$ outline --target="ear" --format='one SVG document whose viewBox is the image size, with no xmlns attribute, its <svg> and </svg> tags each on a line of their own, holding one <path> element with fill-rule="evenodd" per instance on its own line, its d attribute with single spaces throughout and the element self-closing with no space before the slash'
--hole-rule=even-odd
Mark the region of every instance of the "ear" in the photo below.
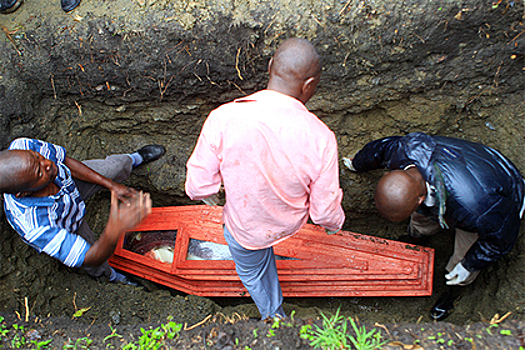
<svg viewBox="0 0 525 350">
<path fill-rule="evenodd" d="M 304 81 L 304 82 L 302 86 L 302 94 L 307 96 L 310 94 L 312 94 L 313 96 L 312 90 L 316 88 L 315 82 L 316 78 L 315 77 L 311 77 Z"/>
<path fill-rule="evenodd" d="M 271 68 L 273 64 L 273 57 L 272 57 L 269 62 L 268 65 L 268 72 L 270 75 L 271 71 Z"/>
<path fill-rule="evenodd" d="M 419 195 L 418 202 L 418 206 L 422 204 L 426 197 L 426 195 L 421 195 L 420 197 Z"/>
</svg>

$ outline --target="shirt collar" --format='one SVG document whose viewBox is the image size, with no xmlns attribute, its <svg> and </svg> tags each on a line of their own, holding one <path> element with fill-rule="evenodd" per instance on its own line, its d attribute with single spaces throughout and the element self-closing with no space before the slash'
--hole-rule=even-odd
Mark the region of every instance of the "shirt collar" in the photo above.
<svg viewBox="0 0 525 350">
<path fill-rule="evenodd" d="M 293 106 L 293 108 L 297 109 L 301 109 L 305 111 L 309 111 L 306 107 L 302 102 L 297 99 L 293 97 L 274 90 L 265 89 L 248 96 L 239 98 L 234 101 L 237 102 L 243 102 L 252 101 L 263 102 L 263 103 L 267 101 L 273 105 Z"/>
<path fill-rule="evenodd" d="M 426 189 L 427 194 L 426 195 L 423 204 L 428 207 L 432 207 L 435 205 L 436 189 L 436 188 L 425 181 Z M 416 167 L 416 165 L 412 164 L 406 166 L 403 170 L 407 170 L 411 168 Z"/>
</svg>

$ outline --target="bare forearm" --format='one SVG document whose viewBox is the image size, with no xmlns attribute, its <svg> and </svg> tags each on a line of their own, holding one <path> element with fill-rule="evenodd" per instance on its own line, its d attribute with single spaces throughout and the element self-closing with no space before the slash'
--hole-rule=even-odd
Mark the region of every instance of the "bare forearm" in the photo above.
<svg viewBox="0 0 525 350">
<path fill-rule="evenodd" d="M 95 242 L 87 252 L 84 261 L 84 265 L 93 266 L 98 266 L 104 263 L 114 252 L 120 236 L 133 228 L 138 224 L 151 212 L 152 205 L 150 196 L 141 192 L 137 196 L 132 196 L 128 202 L 119 204 L 116 193 L 112 190 L 111 197 L 111 205 L 109 218 L 104 231 L 99 240 Z"/>
<path fill-rule="evenodd" d="M 110 189 L 113 184 L 113 180 L 106 177 L 93 170 L 81 162 L 72 158 L 66 157 L 64 164 L 70 169 L 72 176 L 76 179 L 95 184 L 102 186 L 106 188 Z"/>
<path fill-rule="evenodd" d="M 107 235 L 105 231 L 101 238 L 93 244 L 86 254 L 84 261 L 84 265 L 89 266 L 98 266 L 104 263 L 113 253 L 115 249 L 118 242 L 119 234 L 115 235 Z M 113 236 L 115 238 L 109 238 Z"/>
</svg>

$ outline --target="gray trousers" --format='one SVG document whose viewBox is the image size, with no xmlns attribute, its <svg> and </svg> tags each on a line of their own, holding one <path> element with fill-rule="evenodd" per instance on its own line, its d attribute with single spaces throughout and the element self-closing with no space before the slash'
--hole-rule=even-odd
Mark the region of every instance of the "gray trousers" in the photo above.
<svg viewBox="0 0 525 350">
<path fill-rule="evenodd" d="M 100 174 L 117 182 L 122 182 L 130 176 L 132 168 L 132 160 L 130 156 L 126 155 L 112 155 L 103 160 L 101 159 L 83 161 L 84 164 Z M 75 179 L 75 183 L 80 193 L 82 199 L 86 201 L 104 187 L 80 180 Z M 105 276 L 110 278 L 112 270 L 107 261 L 99 266 L 82 266 L 81 268 L 86 271 L 89 275 L 96 277 Z M 95 243 L 96 239 L 94 233 L 84 219 L 75 233 L 84 238 L 89 244 Z"/>
<path fill-rule="evenodd" d="M 479 237 L 476 233 L 469 232 L 456 228 L 455 231 L 455 238 L 454 253 L 450 258 L 445 269 L 450 273 L 458 263 L 461 262 L 472 245 L 476 242 Z M 435 221 L 421 214 L 414 212 L 411 216 L 409 231 L 411 235 L 416 237 L 421 236 L 430 236 L 442 230 L 439 224 Z M 480 272 L 481 271 L 474 271 L 465 281 L 460 284 L 462 286 L 470 284 L 476 279 Z"/>
<path fill-rule="evenodd" d="M 252 299 L 256 305 L 261 315 L 262 320 L 279 316 L 283 318 L 286 317 L 282 306 L 283 300 L 282 292 L 278 278 L 274 252 L 272 247 L 258 250 L 249 250 L 242 247 L 231 235 L 224 224 L 224 236 L 227 242 L 236 267 L 237 274 L 248 291 Z"/>
</svg>

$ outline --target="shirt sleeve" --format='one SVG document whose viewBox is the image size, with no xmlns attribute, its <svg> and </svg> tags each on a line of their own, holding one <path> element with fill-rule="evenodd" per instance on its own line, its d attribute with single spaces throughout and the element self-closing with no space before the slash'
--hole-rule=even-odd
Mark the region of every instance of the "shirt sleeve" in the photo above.
<svg viewBox="0 0 525 350">
<path fill-rule="evenodd" d="M 343 193 L 339 185 L 339 178 L 338 157 L 337 144 L 334 136 L 330 141 L 326 153 L 324 165 L 319 177 L 310 185 L 310 216 L 313 222 L 329 230 L 337 230 L 341 228 L 345 219 L 345 215 L 341 205 Z"/>
<path fill-rule="evenodd" d="M 25 202 L 20 204 L 12 194 L 4 194 L 4 207 L 7 221 L 20 236 L 23 240 L 40 253 L 43 252 L 60 261 L 64 264 L 71 267 L 81 267 L 84 261 L 85 255 L 91 246 L 84 238 L 67 230 L 54 225 L 52 219 L 55 214 L 49 212 L 53 205 L 51 202 L 41 206 L 33 206 L 26 202 L 34 199 L 30 197 L 25 197 L 21 199 Z"/>
<path fill-rule="evenodd" d="M 390 162 L 393 155 L 399 148 L 401 137 L 397 136 L 393 136 L 372 141 L 366 144 L 355 156 L 352 163 L 357 172 L 362 172 L 384 168 L 392 169 Z"/>
<path fill-rule="evenodd" d="M 9 147 L 9 150 L 32 150 L 39 153 L 47 159 L 54 161 L 55 163 L 60 162 L 64 162 L 66 155 L 66 151 L 64 147 L 55 145 L 51 143 L 35 139 L 23 138 L 19 138 L 12 141 Z"/>
<path fill-rule="evenodd" d="M 390 170 L 403 169 L 407 166 L 412 164 L 416 164 L 420 170 L 428 168 L 436 145 L 430 136 L 420 132 L 416 132 L 403 136 L 395 136 L 387 137 L 370 142 L 361 150 L 355 156 L 352 163 L 357 172 L 361 172 L 385 168 Z"/>
<path fill-rule="evenodd" d="M 204 124 L 200 135 L 194 150 L 190 158 L 187 163 L 187 170 L 185 186 L 186 194 L 193 200 L 201 200 L 219 192 L 222 180 L 220 173 L 220 160 L 217 154 L 220 147 L 220 138 L 215 130 L 221 130 L 213 126 L 214 122 L 211 114 Z"/>
<path fill-rule="evenodd" d="M 67 266 L 72 267 L 79 267 L 83 265 L 85 256 L 90 247 L 90 245 L 80 236 L 59 228 L 48 226 L 42 226 L 24 234 L 23 238 L 33 247 L 39 252 L 43 252 L 52 257 L 57 259 Z"/>
</svg>

